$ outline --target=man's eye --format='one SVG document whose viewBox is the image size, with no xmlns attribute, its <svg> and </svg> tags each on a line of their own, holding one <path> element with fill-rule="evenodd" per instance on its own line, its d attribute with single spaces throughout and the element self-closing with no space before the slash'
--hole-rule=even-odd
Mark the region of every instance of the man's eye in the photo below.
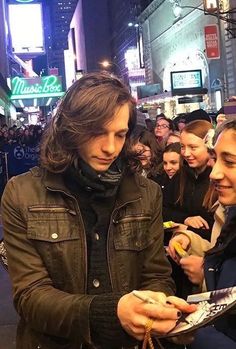
<svg viewBox="0 0 236 349">
<path fill-rule="evenodd" d="M 127 134 L 126 133 L 123 133 L 116 135 L 120 138 L 125 138 Z"/>
</svg>

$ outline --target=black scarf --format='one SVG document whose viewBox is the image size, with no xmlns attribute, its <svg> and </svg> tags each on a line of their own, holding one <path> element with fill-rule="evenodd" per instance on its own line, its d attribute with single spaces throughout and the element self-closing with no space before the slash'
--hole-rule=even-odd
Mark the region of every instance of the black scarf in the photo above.
<svg viewBox="0 0 236 349">
<path fill-rule="evenodd" d="M 79 186 L 79 188 L 91 193 L 93 198 L 104 198 L 114 196 L 116 193 L 124 171 L 123 170 L 124 167 L 120 158 L 113 162 L 113 163 L 107 171 L 101 173 L 97 173 L 96 171 L 80 158 L 66 171 L 65 178 L 66 176 L 66 182 L 70 187 L 73 191 L 77 192 L 76 188 Z"/>
</svg>

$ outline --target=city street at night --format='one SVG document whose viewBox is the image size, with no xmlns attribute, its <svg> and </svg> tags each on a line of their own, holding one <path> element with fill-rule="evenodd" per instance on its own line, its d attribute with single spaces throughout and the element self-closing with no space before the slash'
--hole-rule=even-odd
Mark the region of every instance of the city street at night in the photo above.
<svg viewBox="0 0 236 349">
<path fill-rule="evenodd" d="M 0 0 L 0 349 L 236 349 L 236 69 L 236 0 Z"/>
</svg>

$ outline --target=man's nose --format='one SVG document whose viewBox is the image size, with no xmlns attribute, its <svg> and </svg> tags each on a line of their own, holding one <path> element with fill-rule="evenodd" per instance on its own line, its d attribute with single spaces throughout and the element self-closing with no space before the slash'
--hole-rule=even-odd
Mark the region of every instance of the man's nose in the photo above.
<svg viewBox="0 0 236 349">
<path fill-rule="evenodd" d="M 113 154 L 115 151 L 115 140 L 113 136 L 108 137 L 106 140 L 105 139 L 102 146 L 102 150 L 107 153 L 109 154 Z"/>
</svg>

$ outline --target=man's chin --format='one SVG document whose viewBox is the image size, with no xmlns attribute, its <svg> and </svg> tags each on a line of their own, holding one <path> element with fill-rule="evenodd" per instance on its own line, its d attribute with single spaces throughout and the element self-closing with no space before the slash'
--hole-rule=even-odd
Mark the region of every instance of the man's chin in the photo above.
<svg viewBox="0 0 236 349">
<path fill-rule="evenodd" d="M 109 168 L 111 165 L 111 164 L 107 165 L 98 165 L 90 166 L 97 172 L 106 172 Z"/>
</svg>

